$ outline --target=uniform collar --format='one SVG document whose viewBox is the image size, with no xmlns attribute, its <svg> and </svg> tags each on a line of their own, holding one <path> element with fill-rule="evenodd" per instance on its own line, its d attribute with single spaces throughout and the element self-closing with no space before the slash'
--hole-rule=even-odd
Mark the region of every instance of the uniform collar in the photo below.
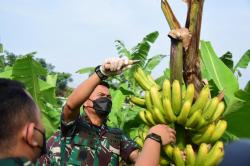
<svg viewBox="0 0 250 166">
<path fill-rule="evenodd" d="M 12 166 L 10 165 L 15 165 L 20 166 L 18 165 L 23 166 L 29 166 L 33 165 L 31 161 L 27 160 L 26 158 L 18 157 L 10 157 L 8 158 L 0 159 L 0 165 L 8 165 Z"/>
</svg>

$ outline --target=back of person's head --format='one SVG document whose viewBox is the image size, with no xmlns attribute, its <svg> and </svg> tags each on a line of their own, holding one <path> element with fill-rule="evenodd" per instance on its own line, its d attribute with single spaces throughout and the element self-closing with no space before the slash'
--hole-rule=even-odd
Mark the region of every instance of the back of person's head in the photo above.
<svg viewBox="0 0 250 166">
<path fill-rule="evenodd" d="M 16 136 L 20 129 L 24 127 L 24 125 L 28 122 L 32 122 L 37 123 L 36 109 L 37 111 L 36 105 L 32 99 L 25 90 L 23 85 L 19 82 L 7 79 L 4 79 L 0 78 L 0 149 L 2 150 L 7 149 L 14 146 L 16 142 Z"/>
</svg>

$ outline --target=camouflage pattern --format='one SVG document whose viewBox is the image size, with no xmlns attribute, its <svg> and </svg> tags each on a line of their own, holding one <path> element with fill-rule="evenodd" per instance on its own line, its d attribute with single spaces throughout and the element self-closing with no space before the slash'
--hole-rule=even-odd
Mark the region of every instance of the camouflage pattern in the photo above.
<svg viewBox="0 0 250 166">
<path fill-rule="evenodd" d="M 129 162 L 129 156 L 134 150 L 139 149 L 135 142 L 130 139 L 126 136 L 118 129 L 111 128 L 105 125 L 99 127 L 92 124 L 86 118 L 80 117 L 75 121 L 67 124 L 62 121 L 61 126 L 61 130 L 56 132 L 53 136 L 49 139 L 47 144 L 48 154 L 40 158 L 40 164 L 45 166 L 50 165 L 81 165 L 108 166 L 119 165 L 119 157 L 121 157 L 124 161 Z"/>
<path fill-rule="evenodd" d="M 31 164 L 33 163 L 23 158 L 6 158 L 4 159 L 0 159 L 0 166 L 34 166 L 34 164 Z"/>
</svg>

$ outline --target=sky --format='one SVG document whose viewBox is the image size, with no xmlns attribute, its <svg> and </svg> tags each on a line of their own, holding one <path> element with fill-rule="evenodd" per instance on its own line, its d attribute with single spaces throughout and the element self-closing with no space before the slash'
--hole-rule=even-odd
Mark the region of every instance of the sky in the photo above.
<svg viewBox="0 0 250 166">
<path fill-rule="evenodd" d="M 96 66 L 102 63 L 106 58 L 117 56 L 114 40 L 122 40 L 128 48 L 132 48 L 147 34 L 154 31 L 159 31 L 160 35 L 157 40 L 152 46 L 149 55 L 164 54 L 169 55 L 170 51 L 170 41 L 167 36 L 169 28 L 160 7 L 160 0 L 56 0 L 0 0 L 0 41 L 4 46 L 5 50 L 11 51 L 16 54 L 24 54 L 35 51 L 37 52 L 36 57 L 46 59 L 47 62 L 54 65 L 56 71 L 72 73 L 74 81 L 69 85 L 75 87 L 88 76 L 74 73 L 82 67 Z M 250 0 L 244 0 L 230 1 L 226 0 L 205 0 L 202 24 L 201 39 L 211 41 L 217 55 L 220 56 L 229 51 L 233 53 L 233 58 L 235 62 L 250 48 Z M 186 4 L 181 0 L 168 0 L 179 21 L 184 25 L 186 16 Z M 152 74 L 154 78 L 158 77 L 169 63 L 169 58 L 165 58 Z M 241 87 L 244 87 L 250 78 L 250 64 L 247 69 L 241 70 L 243 76 L 239 79 Z"/>
</svg>

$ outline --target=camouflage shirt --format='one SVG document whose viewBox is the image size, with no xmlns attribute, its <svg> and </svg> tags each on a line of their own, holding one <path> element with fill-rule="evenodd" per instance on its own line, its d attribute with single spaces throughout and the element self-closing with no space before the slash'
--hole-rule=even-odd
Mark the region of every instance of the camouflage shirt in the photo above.
<svg viewBox="0 0 250 166">
<path fill-rule="evenodd" d="M 34 166 L 34 164 L 31 164 L 33 163 L 23 158 L 3 158 L 5 159 L 0 159 L 0 166 Z"/>
<path fill-rule="evenodd" d="M 119 157 L 121 157 L 124 161 L 129 162 L 129 155 L 135 150 L 139 148 L 136 143 L 123 134 L 120 129 L 111 128 L 105 125 L 99 127 L 92 124 L 84 117 L 80 116 L 77 120 L 69 123 L 65 123 L 62 119 L 61 126 L 61 130 L 57 132 L 48 140 L 47 144 L 48 154 L 40 158 L 40 165 L 72 165 L 107 166 L 119 165 Z"/>
</svg>

